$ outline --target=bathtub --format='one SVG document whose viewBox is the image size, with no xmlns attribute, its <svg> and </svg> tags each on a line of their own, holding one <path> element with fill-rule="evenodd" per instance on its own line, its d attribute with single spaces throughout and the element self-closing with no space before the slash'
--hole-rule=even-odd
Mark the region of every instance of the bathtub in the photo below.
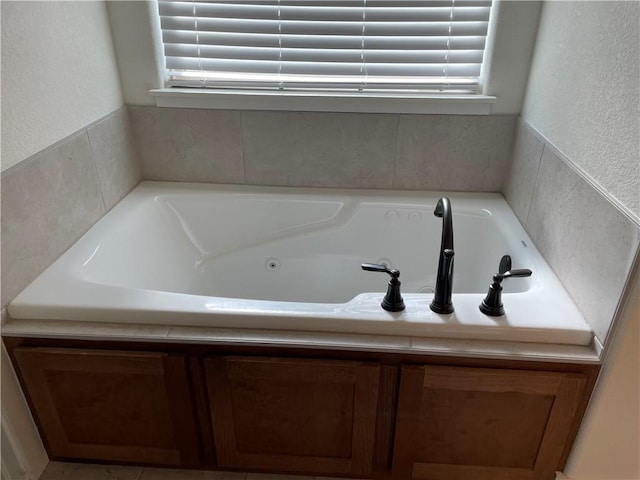
<svg viewBox="0 0 640 480">
<path fill-rule="evenodd" d="M 592 341 L 592 330 L 499 194 L 448 193 L 452 206 L 455 241 L 454 314 L 438 315 L 428 308 L 433 295 L 443 221 L 432 214 L 440 193 L 250 187 L 152 182 L 143 182 L 9 304 L 11 319 L 28 319 L 219 327 L 223 328 L 356 333 L 479 340 L 587 345 Z M 511 255 L 514 268 L 530 268 L 533 276 L 505 280 L 503 298 L 506 315 L 488 318 L 478 308 L 505 253 Z M 361 263 L 384 263 L 399 270 L 406 310 L 392 314 L 380 307 L 389 276 L 362 270 Z"/>
</svg>

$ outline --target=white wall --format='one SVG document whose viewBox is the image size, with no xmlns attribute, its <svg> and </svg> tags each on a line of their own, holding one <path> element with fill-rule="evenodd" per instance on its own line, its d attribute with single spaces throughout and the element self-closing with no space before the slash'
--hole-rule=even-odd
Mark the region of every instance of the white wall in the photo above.
<svg viewBox="0 0 640 480">
<path fill-rule="evenodd" d="M 1 1 L 2 49 L 1 67 L 2 75 L 2 148 L 1 163 L 3 171 L 122 106 L 123 102 L 105 2 L 101 1 L 42 1 L 30 2 Z"/>
<path fill-rule="evenodd" d="M 522 117 L 561 151 L 627 213 L 640 218 L 639 164 L 640 152 L 640 42 L 638 26 L 640 22 L 640 2 L 562 2 L 548 1 L 543 7 Z M 640 478 L 639 449 L 640 426 L 639 409 L 640 400 L 639 347 L 640 300 L 637 280 L 622 318 L 607 361 L 564 473 L 572 480 L 632 480 Z"/>
<path fill-rule="evenodd" d="M 491 114 L 518 114 L 521 110 L 535 42 L 542 1 L 494 1 L 492 8 L 492 18 L 481 78 L 481 82 L 484 86 L 483 93 L 496 96 L 498 100 L 493 106 Z"/>
<path fill-rule="evenodd" d="M 109 1 L 107 5 L 125 102 L 129 105 L 155 105 L 155 100 L 147 93 L 151 89 L 164 87 L 164 56 L 158 14 L 158 7 L 156 1 Z"/>
<path fill-rule="evenodd" d="M 638 344 L 640 337 L 640 277 L 636 276 L 633 291 L 611 347 L 611 353 L 602 372 L 596 389 L 564 473 L 571 479 L 580 480 L 635 480 L 640 478 L 640 350 Z"/>
<path fill-rule="evenodd" d="M 123 103 L 105 3 L 101 1 L 38 2 L 9 1 L 3 0 L 0 4 L 1 40 L 1 153 L 2 172 L 121 107 Z M 37 479 L 48 460 L 3 345 L 0 360 L 2 365 L 1 382 L 2 424 L 11 436 L 12 443 L 29 479 Z"/>
<path fill-rule="evenodd" d="M 573 1 L 551 1 L 545 3 L 541 16 L 536 46 L 522 116 L 528 122 L 638 219 L 640 215 L 640 34 L 640 3 L 635 1 L 624 2 L 618 1 L 593 2 Z"/>
<path fill-rule="evenodd" d="M 485 85 L 486 95 L 496 95 L 497 101 L 492 105 L 491 114 L 519 114 L 521 108 L 541 3 L 540 0 L 519 1 L 503 0 L 494 0 L 491 29 L 488 44 L 495 47 L 485 63 L 481 81 Z M 125 99 L 127 105 L 156 105 L 155 99 L 148 93 L 149 88 L 164 88 L 164 56 L 161 45 L 161 33 L 155 1 L 139 0 L 135 1 L 108 1 L 109 13 Z M 306 103 L 303 109 L 314 110 L 314 103 Z M 402 106 L 393 106 L 391 111 L 403 112 Z M 276 100 L 272 107 L 277 110 L 290 108 L 281 108 Z M 331 108 L 324 104 L 320 111 L 326 111 Z M 238 107 L 243 110 L 253 107 Z"/>
</svg>

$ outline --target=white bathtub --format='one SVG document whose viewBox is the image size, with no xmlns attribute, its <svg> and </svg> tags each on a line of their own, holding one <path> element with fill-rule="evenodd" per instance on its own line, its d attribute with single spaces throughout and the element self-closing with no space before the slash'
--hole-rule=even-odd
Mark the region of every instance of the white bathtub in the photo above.
<svg viewBox="0 0 640 480">
<path fill-rule="evenodd" d="M 438 315 L 429 310 L 439 253 L 442 220 L 432 215 L 439 193 L 270 188 L 143 182 L 8 305 L 12 319 L 41 319 L 306 331 L 339 332 L 586 345 L 593 339 L 591 329 L 532 243 L 500 194 L 446 194 L 451 199 L 455 240 L 454 314 Z M 503 298 L 506 314 L 500 317 L 485 317 L 478 308 L 503 255 L 511 255 L 514 268 L 531 268 L 533 276 L 505 280 Z M 379 307 L 388 282 L 388 275 L 361 271 L 362 262 L 385 262 L 400 270 L 406 310 L 392 314 Z"/>
</svg>

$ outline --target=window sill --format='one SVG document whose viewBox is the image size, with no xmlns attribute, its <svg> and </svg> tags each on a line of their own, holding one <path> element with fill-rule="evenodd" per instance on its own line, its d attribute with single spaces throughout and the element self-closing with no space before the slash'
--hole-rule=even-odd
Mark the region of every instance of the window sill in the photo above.
<svg viewBox="0 0 640 480">
<path fill-rule="evenodd" d="M 424 94 L 374 93 L 363 94 L 344 92 L 298 92 L 221 90 L 177 88 L 150 89 L 149 94 L 154 97 L 157 107 L 215 109 L 308 111 L 327 112 L 382 113 L 475 115 L 489 115 L 496 97 L 483 95 Z"/>
</svg>

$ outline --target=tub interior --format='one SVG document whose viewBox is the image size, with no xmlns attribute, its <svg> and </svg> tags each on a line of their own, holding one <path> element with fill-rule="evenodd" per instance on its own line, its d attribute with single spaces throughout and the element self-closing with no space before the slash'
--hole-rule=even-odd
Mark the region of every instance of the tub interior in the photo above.
<svg viewBox="0 0 640 480">
<path fill-rule="evenodd" d="M 442 220 L 433 215 L 435 201 L 379 201 L 355 198 L 307 198 L 245 194 L 213 195 L 209 193 L 190 192 L 180 195 L 162 194 L 127 213 L 126 221 L 119 222 L 88 254 L 81 271 L 84 279 L 91 282 L 122 287 L 220 297 L 281 301 L 323 303 L 346 303 L 362 292 L 385 292 L 388 275 L 361 271 L 360 264 L 382 262 L 401 271 L 402 292 L 407 293 L 428 293 L 433 291 L 439 252 Z M 509 237 L 490 209 L 472 206 L 452 200 L 455 247 L 454 293 L 485 293 L 503 255 L 511 254 L 514 268 L 531 268 L 519 253 L 522 248 L 517 238 Z M 527 292 L 535 282 L 535 276 L 504 283 L 506 293 Z"/>
</svg>

